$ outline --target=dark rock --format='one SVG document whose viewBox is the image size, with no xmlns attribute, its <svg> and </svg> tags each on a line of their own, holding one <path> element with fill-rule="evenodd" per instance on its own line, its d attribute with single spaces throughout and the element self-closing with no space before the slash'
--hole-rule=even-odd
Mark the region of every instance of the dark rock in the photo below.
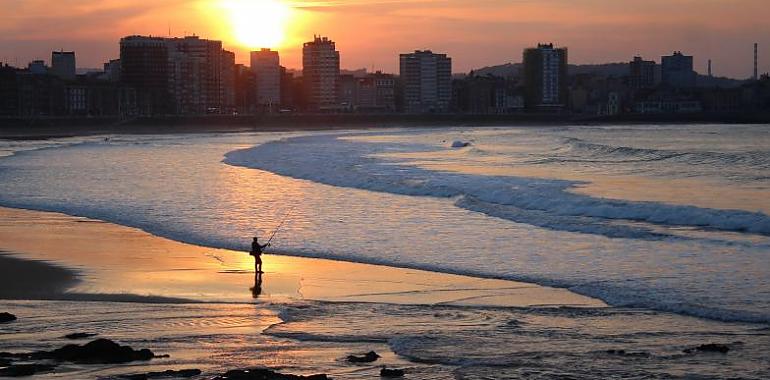
<svg viewBox="0 0 770 380">
<path fill-rule="evenodd" d="M 607 354 L 615 355 L 624 357 L 628 357 L 647 358 L 651 356 L 649 353 L 645 352 L 628 352 L 622 349 L 611 349 L 606 351 Z"/>
<path fill-rule="evenodd" d="M 98 339 L 84 345 L 70 344 L 52 351 L 41 351 L 29 353 L 0 353 L 0 358 L 8 358 L 26 360 L 47 360 L 64 361 L 85 364 L 111 364 L 124 363 L 134 361 L 146 361 L 154 358 L 155 356 L 153 352 L 147 349 L 135 350 L 128 346 L 122 346 L 108 339 Z"/>
<path fill-rule="evenodd" d="M 383 377 L 393 378 L 394 377 L 403 377 L 404 375 L 404 370 L 400 369 L 389 369 L 385 367 L 383 367 L 380 372 L 380 376 Z"/>
<path fill-rule="evenodd" d="M 59 361 L 66 361 L 78 363 L 97 364 L 105 364 L 124 363 L 134 361 L 145 361 L 154 358 L 154 353 L 147 349 L 135 350 L 128 346 L 122 346 L 108 339 L 97 339 L 82 346 L 73 344 L 65 346 L 50 352 L 50 358 Z"/>
<path fill-rule="evenodd" d="M 11 365 L 11 361 L 9 360 L 0 358 L 0 367 L 6 367 L 10 365 Z"/>
<path fill-rule="evenodd" d="M 16 353 L 4 352 L 0 352 L 0 359 L 30 359 L 31 353 Z"/>
<path fill-rule="evenodd" d="M 0 323 L 4 323 L 11 322 L 17 320 L 17 318 L 15 315 L 5 312 L 0 312 Z"/>
<path fill-rule="evenodd" d="M 347 357 L 347 361 L 353 363 L 368 363 L 373 362 L 380 358 L 380 357 L 376 352 L 372 351 L 370 351 L 362 356 L 350 355 Z"/>
<path fill-rule="evenodd" d="M 174 378 L 187 378 L 197 376 L 201 374 L 201 370 L 197 369 L 185 369 L 181 370 L 169 370 L 158 372 L 150 372 L 145 374 L 141 374 L 123 375 L 119 377 L 120 379 L 131 380 L 147 380 L 151 379 Z"/>
<path fill-rule="evenodd" d="M 72 340 L 73 340 L 89 338 L 99 335 L 95 333 L 88 333 L 78 332 L 80 333 L 75 333 L 69 334 L 64 336 L 64 338 Z"/>
<path fill-rule="evenodd" d="M 698 352 L 706 352 L 726 354 L 731 350 L 729 346 L 722 344 L 711 343 L 707 344 L 703 344 L 697 347 L 684 349 L 683 352 L 688 354 Z"/>
<path fill-rule="evenodd" d="M 50 372 L 55 369 L 55 365 L 29 364 L 23 364 L 21 365 L 12 365 L 0 370 L 0 377 L 20 377 L 31 376 L 43 372 Z"/>
<path fill-rule="evenodd" d="M 268 369 L 260 368 L 251 368 L 253 369 L 232 370 L 222 375 L 216 377 L 211 380 L 328 380 L 329 378 L 324 374 L 320 374 L 305 376 L 278 373 Z"/>
</svg>

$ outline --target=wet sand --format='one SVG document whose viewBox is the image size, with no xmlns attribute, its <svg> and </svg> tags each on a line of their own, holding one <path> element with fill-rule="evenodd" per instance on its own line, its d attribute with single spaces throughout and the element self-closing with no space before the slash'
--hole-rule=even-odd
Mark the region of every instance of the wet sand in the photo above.
<svg viewBox="0 0 770 380">
<path fill-rule="evenodd" d="M 0 299 L 33 299 L 57 293 L 73 286 L 77 283 L 77 276 L 75 272 L 46 262 L 25 260 L 10 256 L 0 251 Z"/>
<path fill-rule="evenodd" d="M 147 302 L 286 302 L 301 300 L 411 304 L 524 307 L 549 306 L 604 307 L 603 302 L 560 289 L 519 282 L 478 278 L 408 269 L 317 259 L 264 254 L 264 276 L 255 276 L 252 258 L 244 252 L 194 246 L 155 236 L 140 230 L 91 219 L 47 212 L 0 208 L 0 251 L 11 253 L 10 257 L 0 257 L 0 265 L 13 262 L 13 276 L 0 275 L 0 298 L 133 301 Z M 77 274 L 77 283 L 68 275 Z M 36 284 L 30 293 L 30 282 Z"/>
<path fill-rule="evenodd" d="M 645 310 L 619 308 L 563 290 L 510 281 L 493 280 L 381 266 L 266 254 L 260 294 L 256 294 L 252 259 L 246 253 L 194 246 L 160 238 L 139 230 L 90 219 L 53 213 L 0 208 L 0 251 L 14 253 L 0 257 L 0 267 L 12 263 L 0 277 L 0 288 L 17 295 L 26 292 L 28 300 L 0 300 L 0 311 L 10 311 L 20 319 L 0 326 L 0 351 L 19 352 L 50 350 L 71 343 L 64 334 L 87 332 L 138 348 L 147 348 L 166 356 L 147 362 L 101 365 L 64 363 L 40 377 L 75 379 L 112 378 L 122 375 L 195 368 L 202 370 L 201 380 L 237 368 L 265 366 L 283 373 L 304 374 L 325 373 L 336 379 L 378 379 L 381 366 L 406 369 L 407 378 L 441 380 L 464 378 L 521 378 L 523 374 L 542 374 L 541 378 L 692 378 L 766 378 L 768 336 L 766 326 L 719 322 Z M 730 354 L 683 353 L 706 342 L 729 345 Z M 347 363 L 346 356 L 372 350 L 383 356 L 374 363 Z"/>
</svg>

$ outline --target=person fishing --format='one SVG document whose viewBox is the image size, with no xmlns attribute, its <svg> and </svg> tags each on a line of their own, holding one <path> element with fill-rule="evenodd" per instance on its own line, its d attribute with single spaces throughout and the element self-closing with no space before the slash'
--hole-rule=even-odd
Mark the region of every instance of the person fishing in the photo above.
<svg viewBox="0 0 770 380">
<path fill-rule="evenodd" d="M 255 256 L 255 271 L 257 274 L 264 273 L 262 270 L 262 264 L 261 255 L 264 249 L 270 246 L 273 239 L 283 226 L 295 208 L 293 207 L 289 211 L 284 217 L 274 231 L 268 240 L 266 244 L 263 245 L 259 244 L 258 237 L 254 236 L 253 240 L 250 255 Z"/>
<path fill-rule="evenodd" d="M 250 255 L 254 256 L 255 260 L 255 273 L 262 273 L 262 261 L 261 257 L 262 253 L 265 248 L 270 246 L 270 242 L 261 246 L 258 241 L 258 237 L 254 237 L 253 240 Z"/>
</svg>

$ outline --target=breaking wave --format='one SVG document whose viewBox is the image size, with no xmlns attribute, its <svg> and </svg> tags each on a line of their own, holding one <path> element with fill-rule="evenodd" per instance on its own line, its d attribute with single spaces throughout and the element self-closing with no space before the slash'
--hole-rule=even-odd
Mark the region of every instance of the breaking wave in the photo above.
<svg viewBox="0 0 770 380">
<path fill-rule="evenodd" d="M 714 209 L 683 205 L 673 205 L 654 202 L 636 202 L 598 198 L 572 193 L 568 190 L 579 183 L 570 181 L 501 176 L 490 176 L 432 171 L 404 164 L 397 160 L 376 158 L 376 154 L 401 150 L 428 149 L 428 147 L 398 146 L 345 141 L 334 136 L 315 136 L 291 138 L 267 143 L 256 147 L 229 152 L 224 161 L 231 165 L 259 169 L 294 178 L 309 180 L 329 185 L 412 196 L 457 197 L 456 206 L 517 222 L 557 230 L 601 235 L 614 238 L 657 239 L 675 236 L 670 233 L 661 233 L 644 224 L 661 226 L 694 227 L 711 230 L 751 233 L 770 236 L 770 217 L 764 213 L 739 210 Z M 637 149 L 626 148 L 638 155 L 652 155 Z"/>
<path fill-rule="evenodd" d="M 588 142 L 577 138 L 565 138 L 565 145 L 566 149 L 561 156 L 543 160 L 543 162 L 607 162 L 622 163 L 664 161 L 674 161 L 691 165 L 703 165 L 734 168 L 739 167 L 757 170 L 770 170 L 770 151 L 726 152 L 698 151 L 679 151 L 671 150 L 638 148 L 623 146 L 615 146 Z"/>
</svg>

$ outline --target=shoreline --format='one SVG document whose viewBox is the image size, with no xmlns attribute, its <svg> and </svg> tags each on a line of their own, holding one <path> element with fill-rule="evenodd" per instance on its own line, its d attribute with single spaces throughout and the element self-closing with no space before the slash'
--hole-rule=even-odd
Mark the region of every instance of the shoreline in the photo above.
<svg viewBox="0 0 770 380">
<path fill-rule="evenodd" d="M 89 136 L 109 134 L 164 134 L 189 133 L 284 132 L 346 130 L 353 129 L 422 127 L 428 128 L 484 126 L 493 127 L 513 126 L 520 127 L 532 126 L 536 127 L 578 125 L 614 125 L 673 124 L 770 124 L 770 114 L 717 113 L 710 114 L 621 115 L 605 117 L 578 115 L 540 114 L 478 115 L 448 114 L 426 115 L 387 114 L 377 115 L 347 114 L 308 114 L 232 116 L 222 115 L 200 116 L 163 116 L 126 119 L 104 117 L 82 118 L 55 117 L 30 119 L 0 118 L 0 139 L 11 140 L 42 140 L 50 138 Z"/>
<path fill-rule="evenodd" d="M 186 300 L 209 302 L 295 302 L 299 300 L 338 302 L 366 302 L 399 304 L 510 307 L 608 307 L 604 302 L 561 289 L 514 281 L 488 279 L 426 271 L 322 259 L 264 254 L 263 259 L 266 273 L 259 278 L 254 274 L 252 258 L 244 252 L 195 246 L 159 237 L 137 229 L 92 219 L 56 213 L 0 207 L 0 250 L 14 253 L 14 260 L 18 261 L 16 272 L 34 283 L 37 268 L 51 262 L 53 267 L 82 268 L 78 282 L 69 287 L 69 291 L 38 293 L 32 299 L 175 302 L 182 303 Z M 0 288 L 13 289 L 12 277 L 0 276 Z M 119 271 L 114 268 L 132 268 Z"/>
</svg>

